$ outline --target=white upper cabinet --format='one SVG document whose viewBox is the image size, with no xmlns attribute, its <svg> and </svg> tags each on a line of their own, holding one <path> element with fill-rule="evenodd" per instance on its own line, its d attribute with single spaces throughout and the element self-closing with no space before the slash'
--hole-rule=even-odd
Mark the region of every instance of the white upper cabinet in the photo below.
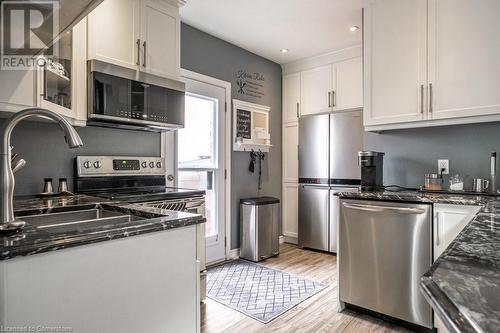
<svg viewBox="0 0 500 333">
<path fill-rule="evenodd" d="M 365 72 L 364 81 L 365 85 L 364 90 L 364 125 L 370 125 L 407 122 L 424 120 L 426 112 L 425 104 L 426 68 L 426 30 L 427 0 L 366 0 L 364 11 L 364 68 Z"/>
<path fill-rule="evenodd" d="M 500 120 L 500 0 L 471 1 L 467 0 L 365 0 L 364 29 L 364 93 L 365 99 L 364 118 L 366 130 L 377 130 L 459 124 Z"/>
<path fill-rule="evenodd" d="M 141 1 L 137 0 L 106 0 L 88 15 L 88 59 L 95 59 L 132 69 L 136 69 L 140 62 L 140 29 L 140 7 Z"/>
<path fill-rule="evenodd" d="M 363 107 L 363 76 L 362 61 L 361 57 L 351 59 L 339 62 L 334 65 L 334 75 L 336 90 L 335 89 L 334 110 L 359 109 Z"/>
<path fill-rule="evenodd" d="M 89 15 L 88 24 L 88 58 L 99 60 L 165 77 L 178 77 L 180 68 L 180 20 L 178 7 L 169 1 L 163 0 L 106 0 Z"/>
<path fill-rule="evenodd" d="M 35 77 L 36 71 L 31 69 L 27 70 L 9 70 L 3 69 L 0 78 L 0 82 L 2 89 L 0 89 L 0 111 L 5 112 L 16 112 L 26 108 L 33 107 L 35 104 Z"/>
<path fill-rule="evenodd" d="M 154 74 L 162 76 L 170 76 L 175 77 L 179 76 L 180 62 L 180 21 L 178 8 L 171 5 L 165 2 L 150 0 L 143 0 L 141 10 L 141 39 L 144 58 L 142 59 L 141 70 Z"/>
<path fill-rule="evenodd" d="M 429 84 L 432 84 L 432 98 L 429 116 L 434 119 L 496 114 L 500 112 L 500 0 L 483 0 L 479 1 L 461 0 L 429 0 Z"/>
<path fill-rule="evenodd" d="M 297 122 L 300 112 L 300 73 L 295 73 L 293 74 L 285 75 L 283 78 L 283 123 Z"/>
<path fill-rule="evenodd" d="M 301 95 L 302 107 L 300 115 L 307 115 L 327 112 L 331 111 L 332 103 L 333 78 L 332 71 L 332 65 L 326 65 L 301 72 Z"/>
</svg>

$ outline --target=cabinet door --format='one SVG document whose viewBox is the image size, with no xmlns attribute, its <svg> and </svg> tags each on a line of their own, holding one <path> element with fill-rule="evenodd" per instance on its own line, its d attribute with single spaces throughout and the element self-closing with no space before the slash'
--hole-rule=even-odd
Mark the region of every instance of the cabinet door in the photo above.
<svg viewBox="0 0 500 333">
<path fill-rule="evenodd" d="M 180 66 L 180 22 L 178 8 L 170 5 L 164 2 L 149 0 L 143 0 L 141 10 L 141 35 L 142 51 L 144 55 L 140 67 L 142 71 L 162 76 L 167 76 L 178 77 Z"/>
<path fill-rule="evenodd" d="M 95 59 L 134 69 L 137 69 L 140 59 L 138 58 L 140 49 L 138 43 L 140 36 L 140 29 L 139 25 L 140 17 L 140 1 L 136 0 L 106 0 L 88 15 L 88 59 Z"/>
<path fill-rule="evenodd" d="M 365 0 L 364 32 L 364 121 L 365 125 L 376 125 L 417 121 L 426 119 L 425 97 L 422 91 L 427 82 L 426 54 L 427 0 Z"/>
<path fill-rule="evenodd" d="M 26 108 L 33 107 L 35 104 L 35 70 L 28 69 L 30 70 L 2 70 L 0 77 L 0 84 L 2 88 L 0 91 L 0 111 L 16 112 Z"/>
<path fill-rule="evenodd" d="M 335 74 L 334 78 L 336 87 L 333 106 L 335 110 L 358 109 L 363 107 L 363 90 L 362 59 L 360 57 L 339 62 L 334 65 L 334 72 Z"/>
<path fill-rule="evenodd" d="M 300 114 L 300 73 L 296 73 L 294 74 L 290 74 L 283 77 L 283 123 L 293 122 L 297 122 Z"/>
<path fill-rule="evenodd" d="M 301 115 L 313 114 L 327 112 L 331 111 L 331 93 L 333 89 L 333 83 L 332 66 L 329 65 L 324 66 L 301 72 L 301 100 L 302 104 Z"/>
<path fill-rule="evenodd" d="M 296 238 L 298 237 L 298 183 L 283 183 L 283 235 L 287 237 Z"/>
<path fill-rule="evenodd" d="M 295 123 L 284 124 L 283 129 L 283 182 L 298 182 L 298 125 L 299 124 Z"/>
<path fill-rule="evenodd" d="M 455 238 L 466 225 L 472 220 L 481 207 L 476 206 L 452 205 L 440 204 L 434 204 L 434 221 L 433 225 L 434 245 L 434 260 L 436 260 Z"/>
<path fill-rule="evenodd" d="M 432 119 L 438 119 L 481 115 L 496 114 L 500 113 L 500 1 L 494 0 L 471 1 L 467 0 L 429 0 L 429 84 L 432 84 Z"/>
</svg>

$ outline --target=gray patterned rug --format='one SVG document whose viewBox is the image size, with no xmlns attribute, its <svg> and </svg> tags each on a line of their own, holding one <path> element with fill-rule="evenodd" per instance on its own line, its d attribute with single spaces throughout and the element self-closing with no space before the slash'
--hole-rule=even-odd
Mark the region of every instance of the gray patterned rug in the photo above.
<svg viewBox="0 0 500 333">
<path fill-rule="evenodd" d="M 237 260 L 210 268 L 207 275 L 207 296 L 216 301 L 264 323 L 267 323 L 327 287 L 327 285 L 299 278 L 282 271 L 272 269 L 256 264 L 242 260 Z"/>
</svg>

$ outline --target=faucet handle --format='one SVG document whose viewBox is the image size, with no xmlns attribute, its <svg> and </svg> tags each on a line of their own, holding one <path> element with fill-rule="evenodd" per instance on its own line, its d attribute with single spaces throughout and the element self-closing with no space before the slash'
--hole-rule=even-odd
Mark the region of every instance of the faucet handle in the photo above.
<svg viewBox="0 0 500 333">
<path fill-rule="evenodd" d="M 12 172 L 15 173 L 21 169 L 26 165 L 26 161 L 23 159 L 19 159 L 16 163 L 12 168 Z"/>
</svg>

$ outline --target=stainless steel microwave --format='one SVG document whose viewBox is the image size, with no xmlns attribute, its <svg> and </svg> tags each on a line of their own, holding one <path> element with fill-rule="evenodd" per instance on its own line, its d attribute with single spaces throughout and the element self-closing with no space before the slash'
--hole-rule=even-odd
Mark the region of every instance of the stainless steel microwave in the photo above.
<svg viewBox="0 0 500 333">
<path fill-rule="evenodd" d="M 184 127 L 185 86 L 183 82 L 178 81 L 95 60 L 89 60 L 88 65 L 88 125 L 125 128 L 132 129 L 165 130 Z"/>
</svg>

